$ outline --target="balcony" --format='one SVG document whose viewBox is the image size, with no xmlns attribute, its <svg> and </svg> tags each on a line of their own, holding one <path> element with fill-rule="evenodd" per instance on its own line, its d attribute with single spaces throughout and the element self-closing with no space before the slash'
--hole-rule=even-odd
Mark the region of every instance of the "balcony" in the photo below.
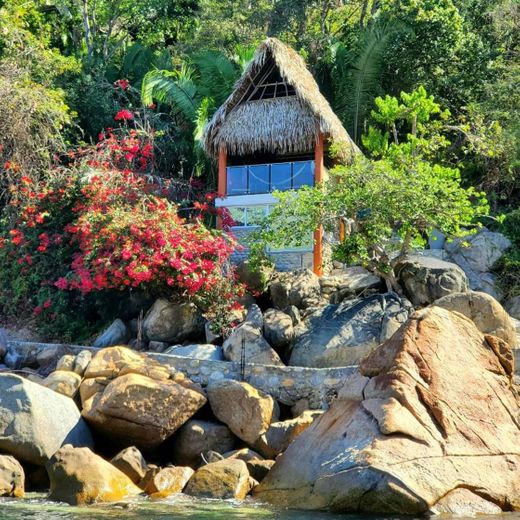
<svg viewBox="0 0 520 520">
<path fill-rule="evenodd" d="M 265 164 L 261 164 L 238 166 L 231 166 L 227 168 L 227 196 L 249 195 L 256 194 L 268 194 L 276 190 L 285 191 L 292 189 L 297 189 L 305 185 L 312 186 L 314 183 L 314 161 L 310 160 L 308 161 L 299 161 Z"/>
</svg>

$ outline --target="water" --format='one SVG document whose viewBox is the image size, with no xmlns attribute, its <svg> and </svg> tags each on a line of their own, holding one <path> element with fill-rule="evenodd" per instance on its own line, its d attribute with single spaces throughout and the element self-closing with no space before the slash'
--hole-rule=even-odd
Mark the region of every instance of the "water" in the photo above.
<svg viewBox="0 0 520 520">
<path fill-rule="evenodd" d="M 239 520 L 414 520 L 414 517 L 382 517 L 367 515 L 340 515 L 328 513 L 283 510 L 248 500 L 242 502 L 193 499 L 184 495 L 173 496 L 159 501 L 141 498 L 123 503 L 94 505 L 86 507 L 76 507 L 46 501 L 44 495 L 28 493 L 23 500 L 0 499 L 0 520 L 103 520 L 107 519 L 134 520 Z M 520 513 L 507 513 L 502 515 L 490 516 L 479 515 L 478 520 L 520 520 Z M 441 516 L 442 520 L 463 520 L 464 517 Z"/>
</svg>

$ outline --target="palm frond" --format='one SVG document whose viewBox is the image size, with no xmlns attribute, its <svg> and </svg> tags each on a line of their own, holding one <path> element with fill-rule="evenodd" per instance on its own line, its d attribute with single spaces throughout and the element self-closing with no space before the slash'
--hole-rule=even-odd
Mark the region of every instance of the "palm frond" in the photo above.
<svg viewBox="0 0 520 520">
<path fill-rule="evenodd" d="M 193 76 L 194 70 L 184 65 L 180 70 L 175 71 L 157 70 L 150 71 L 144 76 L 142 84 L 141 95 L 142 101 L 144 105 L 149 105 L 155 100 L 168 105 L 177 110 L 181 113 L 184 119 L 192 123 L 196 120 L 199 102 L 197 88 Z"/>
</svg>

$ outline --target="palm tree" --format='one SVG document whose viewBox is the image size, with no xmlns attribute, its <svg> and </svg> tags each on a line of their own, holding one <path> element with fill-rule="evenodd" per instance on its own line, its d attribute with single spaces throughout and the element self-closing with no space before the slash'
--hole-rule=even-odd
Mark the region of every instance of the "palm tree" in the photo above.
<svg viewBox="0 0 520 520">
<path fill-rule="evenodd" d="M 405 32 L 409 30 L 401 24 L 394 23 L 376 22 L 365 28 L 359 39 L 357 48 L 353 51 L 348 50 L 341 42 L 332 47 L 333 65 L 332 73 L 334 96 L 334 107 L 338 115 L 356 143 L 360 143 L 360 137 L 363 132 L 363 127 L 369 116 L 375 97 L 381 93 L 382 76 L 384 67 L 384 56 L 391 39 L 401 32 Z"/>
</svg>

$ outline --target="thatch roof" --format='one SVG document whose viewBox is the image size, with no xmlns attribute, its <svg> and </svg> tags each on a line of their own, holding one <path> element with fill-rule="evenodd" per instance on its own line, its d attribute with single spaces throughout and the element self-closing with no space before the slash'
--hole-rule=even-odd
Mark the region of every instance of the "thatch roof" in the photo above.
<svg viewBox="0 0 520 520">
<path fill-rule="evenodd" d="M 228 154 L 253 154 L 257 152 L 277 153 L 304 152 L 311 151 L 320 132 L 339 145 L 343 152 L 343 159 L 348 159 L 359 150 L 353 142 L 326 100 L 319 90 L 317 83 L 307 68 L 303 59 L 298 53 L 275 38 L 268 38 L 259 47 L 253 59 L 242 76 L 236 84 L 233 92 L 216 112 L 204 129 L 203 144 L 208 155 L 217 156 L 220 149 L 226 150 Z M 254 84 L 255 79 L 269 60 L 273 60 L 283 80 L 294 88 L 295 95 L 270 99 L 248 100 L 247 96 Z"/>
</svg>

